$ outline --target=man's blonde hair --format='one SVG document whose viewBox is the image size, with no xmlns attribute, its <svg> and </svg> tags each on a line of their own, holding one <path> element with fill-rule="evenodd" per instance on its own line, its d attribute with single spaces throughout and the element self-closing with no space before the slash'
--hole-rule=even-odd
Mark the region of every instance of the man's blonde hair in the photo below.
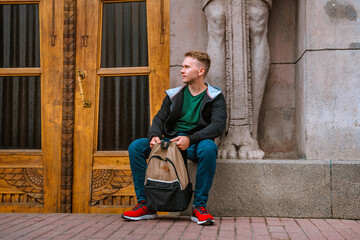
<svg viewBox="0 0 360 240">
<path fill-rule="evenodd" d="M 198 60 L 200 62 L 204 65 L 205 71 L 204 76 L 206 76 L 210 68 L 211 62 L 211 60 L 209 56 L 206 52 L 194 51 L 189 51 L 184 54 L 185 57 L 191 57 Z"/>
</svg>

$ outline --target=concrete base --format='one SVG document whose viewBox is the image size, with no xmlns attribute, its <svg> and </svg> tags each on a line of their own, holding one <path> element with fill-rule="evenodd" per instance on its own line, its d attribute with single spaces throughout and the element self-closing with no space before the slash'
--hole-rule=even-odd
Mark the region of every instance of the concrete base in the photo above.
<svg viewBox="0 0 360 240">
<path fill-rule="evenodd" d="M 216 173 L 208 202 L 208 210 L 215 216 L 253 216 L 315 218 L 345 218 L 360 219 L 360 161 L 321 161 L 299 160 L 223 160 L 218 160 Z M 193 182 L 195 183 L 196 165 L 189 160 L 189 171 Z M 191 207 L 181 215 L 189 215 Z"/>
</svg>

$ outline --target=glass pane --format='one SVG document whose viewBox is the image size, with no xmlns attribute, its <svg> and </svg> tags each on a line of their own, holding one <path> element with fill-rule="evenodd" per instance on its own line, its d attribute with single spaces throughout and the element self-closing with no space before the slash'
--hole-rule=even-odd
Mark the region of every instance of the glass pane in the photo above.
<svg viewBox="0 0 360 240">
<path fill-rule="evenodd" d="M 25 77 L 21 76 L 11 77 L 4 77 L 0 76 L 0 149 L 41 149 L 41 103 L 40 80 L 40 76 L 33 76 Z"/>
<path fill-rule="evenodd" d="M 98 150 L 127 150 L 130 143 L 137 138 L 146 137 L 148 132 L 150 120 L 149 95 L 149 85 L 148 76 L 125 76 L 123 77 L 102 77 L 100 81 L 99 125 L 98 126 Z"/>
<path fill-rule="evenodd" d="M 107 3 L 103 4 L 102 40 L 101 53 L 101 68 L 118 67 L 129 67 L 148 66 L 147 33 L 146 8 L 146 2 L 126 2 L 124 3 Z"/>
<path fill-rule="evenodd" d="M 0 5 L 0 68 L 32 67 L 40 67 L 39 33 L 39 10 L 37 4 L 29 4 L 17 5 L 19 4 L 4 5 Z"/>
</svg>

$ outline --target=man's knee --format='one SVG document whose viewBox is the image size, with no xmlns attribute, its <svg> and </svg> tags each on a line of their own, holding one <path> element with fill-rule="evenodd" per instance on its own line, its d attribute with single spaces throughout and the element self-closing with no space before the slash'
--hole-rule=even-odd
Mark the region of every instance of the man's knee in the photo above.
<svg viewBox="0 0 360 240">
<path fill-rule="evenodd" d="M 128 149 L 129 155 L 130 155 L 142 152 L 143 151 L 147 148 L 147 145 L 149 145 L 149 142 L 147 138 L 140 138 L 135 140 L 129 145 Z"/>
<path fill-rule="evenodd" d="M 207 155 L 215 158 L 215 160 L 217 155 L 218 149 L 218 148 L 214 141 L 209 139 L 205 139 L 198 143 L 197 148 L 198 155 Z"/>
</svg>

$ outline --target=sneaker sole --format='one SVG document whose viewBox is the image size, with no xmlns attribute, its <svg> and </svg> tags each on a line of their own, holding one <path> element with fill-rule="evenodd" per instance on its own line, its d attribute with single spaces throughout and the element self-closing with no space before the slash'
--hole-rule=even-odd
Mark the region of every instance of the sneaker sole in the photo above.
<svg viewBox="0 0 360 240">
<path fill-rule="evenodd" d="M 215 223 L 215 220 L 213 220 L 209 218 L 207 220 L 203 221 L 199 221 L 198 218 L 191 216 L 191 221 L 195 222 L 199 225 L 211 225 Z"/>
<path fill-rule="evenodd" d="M 143 220 L 153 219 L 157 217 L 157 214 L 151 214 L 143 215 L 138 217 L 134 217 L 126 216 L 122 214 L 121 217 L 122 218 L 126 220 L 136 221 Z"/>
</svg>

